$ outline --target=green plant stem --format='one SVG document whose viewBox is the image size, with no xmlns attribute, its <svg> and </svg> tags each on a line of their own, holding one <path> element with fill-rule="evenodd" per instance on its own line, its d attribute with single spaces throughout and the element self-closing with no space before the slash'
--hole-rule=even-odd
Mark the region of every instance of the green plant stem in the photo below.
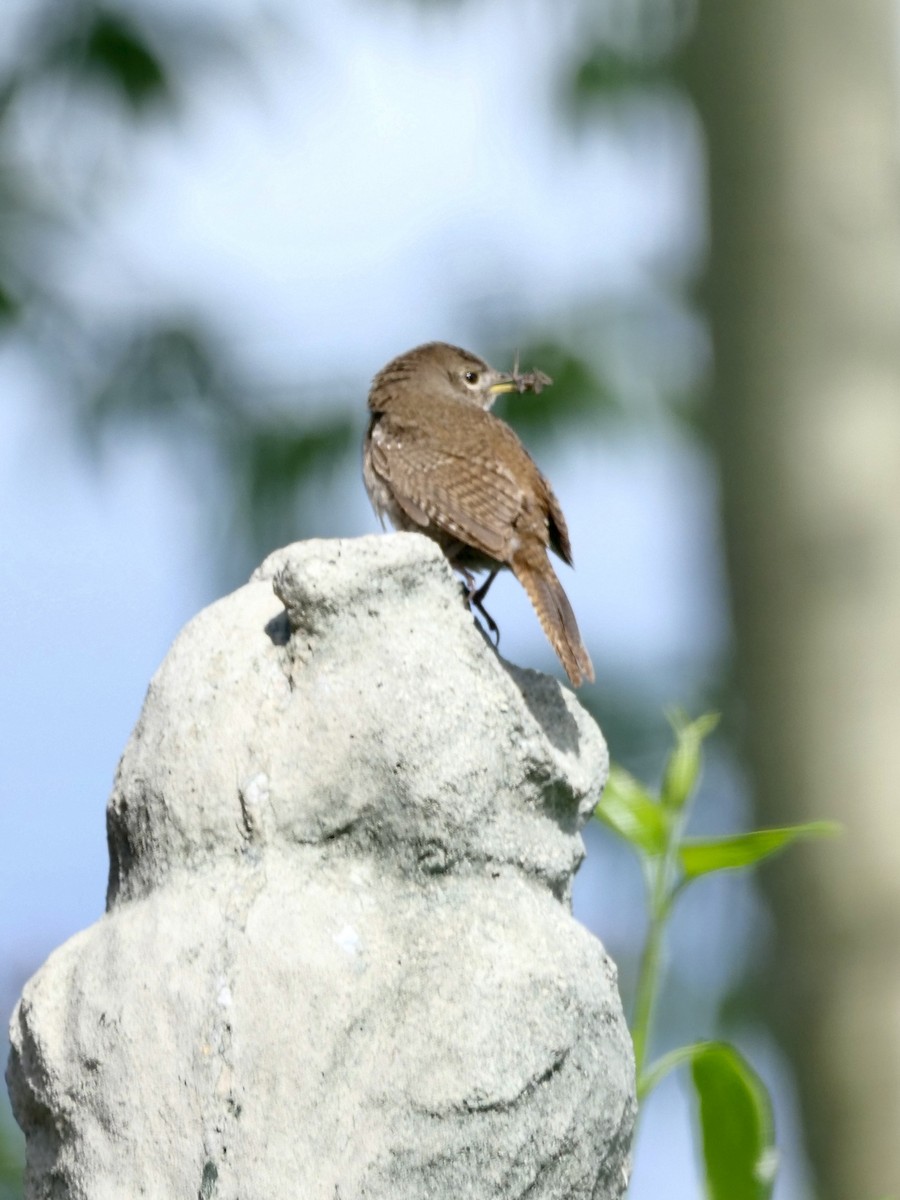
<svg viewBox="0 0 900 1200">
<path fill-rule="evenodd" d="M 641 1086 L 659 987 L 665 927 L 665 918 L 651 915 L 649 930 L 641 958 L 635 1001 L 633 1021 L 633 1040 L 636 1076 L 638 1084 L 638 1099 L 642 1094 Z"/>
<path fill-rule="evenodd" d="M 665 931 L 678 883 L 677 854 L 688 815 L 688 804 L 681 811 L 672 815 L 663 854 L 648 864 L 648 906 L 650 917 L 647 938 L 641 958 L 632 1026 L 638 1099 L 643 1097 L 643 1078 L 652 1031 L 662 969 Z"/>
</svg>

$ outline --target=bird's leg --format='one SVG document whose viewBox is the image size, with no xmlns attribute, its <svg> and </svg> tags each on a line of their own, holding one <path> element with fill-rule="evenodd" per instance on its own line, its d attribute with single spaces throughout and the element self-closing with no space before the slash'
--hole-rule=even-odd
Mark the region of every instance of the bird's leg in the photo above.
<svg viewBox="0 0 900 1200">
<path fill-rule="evenodd" d="M 494 620 L 484 607 L 483 601 L 494 579 L 498 573 L 498 569 L 492 570 L 483 584 L 476 588 L 475 579 L 471 572 L 465 569 L 460 569 L 466 584 L 468 603 L 476 608 L 483 618 L 491 634 L 495 636 L 495 648 L 499 648 L 500 633 L 499 628 Z"/>
</svg>

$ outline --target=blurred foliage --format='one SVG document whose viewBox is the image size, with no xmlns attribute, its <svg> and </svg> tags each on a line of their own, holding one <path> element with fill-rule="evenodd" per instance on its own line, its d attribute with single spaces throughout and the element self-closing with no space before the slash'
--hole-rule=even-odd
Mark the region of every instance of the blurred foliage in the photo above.
<svg viewBox="0 0 900 1200">
<path fill-rule="evenodd" d="M 359 453 L 359 424 L 345 403 L 327 403 L 333 380 L 275 389 L 247 376 L 224 342 L 205 326 L 201 317 L 181 316 L 177 324 L 138 328 L 123 336 L 103 357 L 107 372 L 99 388 L 87 393 L 80 414 L 80 428 L 94 448 L 124 425 L 143 424 L 152 435 L 163 436 L 182 460 L 184 471 L 209 495 L 221 541 L 219 552 L 226 570 L 245 575 L 263 553 L 295 538 L 303 523 L 303 507 L 317 486 Z"/>
<path fill-rule="evenodd" d="M 0 319 L 19 324 L 29 337 L 52 341 L 57 352 L 83 334 L 53 280 L 51 248 L 66 234 L 77 204 L 59 170 L 59 145 L 36 155 L 27 130 L 51 94 L 58 97 L 68 116 L 82 112 L 89 119 L 100 105 L 105 113 L 115 113 L 135 132 L 135 118 L 173 118 L 177 113 L 179 95 L 188 74 L 216 61 L 241 59 L 236 45 L 223 24 L 143 9 L 140 19 L 121 9 L 82 0 L 70 0 L 64 7 L 51 0 L 38 0 L 15 21 L 7 15 L 5 56 L 0 65 Z"/>
<path fill-rule="evenodd" d="M 63 97 L 70 124 L 74 113 L 115 115 L 124 149 L 151 122 L 177 122 L 188 110 L 192 83 L 199 72 L 224 66 L 249 72 L 252 12 L 230 20 L 225 9 L 197 13 L 97 0 L 37 0 L 8 32 L 10 50 L 0 68 L 0 330 L 27 346 L 44 372 L 50 371 L 64 412 L 95 448 L 124 421 L 141 423 L 147 436 L 163 437 L 177 452 L 196 454 L 208 469 L 196 472 L 220 549 L 231 554 L 227 569 L 241 570 L 279 542 L 309 532 L 307 498 L 342 465 L 356 456 L 364 415 L 361 399 L 335 380 L 307 381 L 302 367 L 272 395 L 214 331 L 208 315 L 148 309 L 140 316 L 81 312 L 59 283 L 53 267 L 59 249 L 78 236 L 84 198 L 75 195 L 51 148 L 36 156 L 21 133 L 50 90 Z M 523 364 L 539 366 L 556 380 L 551 396 L 516 396 L 505 412 L 526 438 L 562 434 L 576 423 L 630 412 L 621 379 L 603 368 L 597 344 L 607 349 L 626 322 L 630 357 L 656 363 L 654 384 L 680 416 L 697 412 L 667 381 L 685 377 L 666 363 L 679 338 L 671 317 L 683 306 L 675 283 L 662 304 L 650 295 L 628 304 L 589 305 L 569 324 L 582 330 L 574 337 L 538 328 L 522 351 Z M 627 80 L 637 88 L 666 77 L 667 63 L 685 37 L 693 12 L 687 0 L 609 0 L 599 5 L 585 1 L 575 11 L 584 31 L 563 69 L 570 118 L 594 117 Z M 419 2 L 420 11 L 452 11 L 455 4 Z M 90 193 L 94 211 L 106 202 L 102 182 Z"/>
<path fill-rule="evenodd" d="M 23 1188 L 22 1137 L 6 1126 L 4 1121 L 0 1119 L 0 1200 L 20 1200 Z"/>
<path fill-rule="evenodd" d="M 518 356 L 523 369 L 529 370 L 535 367 L 549 375 L 552 381 L 552 390 L 508 394 L 500 398 L 494 408 L 495 413 L 514 425 L 525 438 L 530 433 L 547 433 L 569 429 L 574 422 L 580 423 L 621 409 L 616 393 L 586 357 L 556 341 L 544 337 L 528 343 Z M 509 354 L 495 360 L 506 368 Z M 548 419 L 548 408 L 552 413 L 552 421 Z"/>
<path fill-rule="evenodd" d="M 580 36 L 571 56 L 564 64 L 559 83 L 559 97 L 564 116 L 578 128 L 595 118 L 612 102 L 645 95 L 648 91 L 675 84 L 679 54 L 689 40 L 695 24 L 696 0 L 607 0 L 602 5 L 582 5 Z"/>
<path fill-rule="evenodd" d="M 658 62 L 644 62 L 616 52 L 606 45 L 598 45 L 583 53 L 561 83 L 561 100 L 566 117 L 580 124 L 591 118 L 598 106 L 602 106 L 617 98 L 627 98 L 639 90 L 659 86 L 665 77 Z"/>
<path fill-rule="evenodd" d="M 67 193 L 52 152 L 35 157 L 21 136 L 50 88 L 64 90 L 66 109 L 92 115 L 98 103 L 137 134 L 137 122 L 178 120 L 192 74 L 212 64 L 248 65 L 225 19 L 211 12 L 203 17 L 142 9 L 138 11 L 80 0 L 61 11 L 56 3 L 36 3 L 15 31 L 16 46 L 0 76 L 0 330 L 18 341 L 51 377 L 64 414 L 96 452 L 125 423 L 141 425 L 146 435 L 161 438 L 186 460 L 187 477 L 201 486 L 227 570 L 243 571 L 260 553 L 303 530 L 301 495 L 358 449 L 359 429 L 346 410 L 324 405 L 335 384 L 323 380 L 315 389 L 314 417 L 304 412 L 303 396 L 312 390 L 308 381 L 285 385 L 278 396 L 247 372 L 204 315 L 153 309 L 141 316 L 89 315 L 70 299 L 53 272 L 54 249 L 77 235 L 81 198 Z"/>
<path fill-rule="evenodd" d="M 242 53 L 226 21 L 209 13 L 202 15 L 142 6 L 97 3 L 93 0 L 70 0 L 62 7 L 53 0 L 36 0 L 20 25 L 17 44 L 0 91 L 13 104 L 22 94 L 49 81 L 68 85 L 74 103 L 81 103 L 96 87 L 106 92 L 109 102 L 123 105 L 131 117 L 174 112 L 190 72 L 214 62 L 242 60 Z"/>
<path fill-rule="evenodd" d="M 46 68 L 81 74 L 85 81 L 95 81 L 110 88 L 137 114 L 150 105 L 170 100 L 173 94 L 171 72 L 161 57 L 152 50 L 147 40 L 124 14 L 94 6 L 84 6 L 79 13 L 76 6 L 67 13 L 68 19 L 50 26 L 43 57 Z"/>
</svg>

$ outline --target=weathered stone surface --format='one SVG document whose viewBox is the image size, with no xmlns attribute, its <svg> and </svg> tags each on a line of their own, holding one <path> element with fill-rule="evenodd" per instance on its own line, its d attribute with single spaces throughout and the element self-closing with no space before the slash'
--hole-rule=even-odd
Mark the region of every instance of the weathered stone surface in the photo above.
<svg viewBox="0 0 900 1200">
<path fill-rule="evenodd" d="M 58 950 L 28 985 L 13 1017 L 9 1084 L 15 1112 L 27 1135 L 29 1197 L 357 1200 L 619 1197 L 624 1189 L 634 1106 L 631 1051 L 610 964 L 598 942 L 569 916 L 569 888 L 583 849 L 578 831 L 596 800 L 608 766 L 602 736 L 571 693 L 550 678 L 504 664 L 476 630 L 446 562 L 426 538 L 397 536 L 299 544 L 271 556 L 247 585 L 198 615 L 182 632 L 156 675 L 120 765 L 108 810 L 111 864 L 107 916 Z"/>
</svg>

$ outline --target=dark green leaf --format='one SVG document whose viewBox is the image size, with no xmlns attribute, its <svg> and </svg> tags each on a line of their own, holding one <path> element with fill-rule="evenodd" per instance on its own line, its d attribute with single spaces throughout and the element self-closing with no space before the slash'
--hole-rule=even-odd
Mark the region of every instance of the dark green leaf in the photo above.
<svg viewBox="0 0 900 1200">
<path fill-rule="evenodd" d="M 11 290 L 0 279 L 0 325 L 13 321 L 18 317 L 21 306 L 18 300 Z"/>
<path fill-rule="evenodd" d="M 684 877 L 688 881 L 711 872 L 751 866 L 779 852 L 795 841 L 809 838 L 833 836 L 840 832 L 840 826 L 833 822 L 821 821 L 801 825 L 761 830 L 715 839 L 688 839 L 679 847 L 679 858 Z"/>
<path fill-rule="evenodd" d="M 612 766 L 603 796 L 595 809 L 594 815 L 612 828 L 633 846 L 646 855 L 657 855 L 662 853 L 665 847 L 667 829 L 666 816 L 659 804 L 628 772 Z"/>
<path fill-rule="evenodd" d="M 660 80 L 664 75 L 664 67 L 657 62 L 640 61 L 633 57 L 620 54 L 605 46 L 597 46 L 574 64 L 569 81 L 570 102 L 576 107 Z"/>
<path fill-rule="evenodd" d="M 151 104 L 173 98 L 172 82 L 168 69 L 138 27 L 120 12 L 88 4 L 71 6 L 64 14 L 48 10 L 44 15 L 40 36 L 35 38 L 35 73 L 63 71 L 72 79 L 98 83 L 110 88 L 136 113 L 145 111 Z"/>
<path fill-rule="evenodd" d="M 708 1200 L 767 1200 L 771 1195 L 776 1169 L 776 1157 L 771 1103 L 766 1089 L 756 1073 L 734 1047 L 723 1043 L 705 1043 L 697 1046 L 691 1060 L 691 1071 L 697 1102 Z"/>
<path fill-rule="evenodd" d="M 167 97 L 170 92 L 170 83 L 163 63 L 137 31 L 121 14 L 99 9 L 87 31 L 83 46 L 81 65 L 83 71 L 93 74 L 119 91 L 135 111 L 143 109 L 150 103 Z"/>
</svg>

